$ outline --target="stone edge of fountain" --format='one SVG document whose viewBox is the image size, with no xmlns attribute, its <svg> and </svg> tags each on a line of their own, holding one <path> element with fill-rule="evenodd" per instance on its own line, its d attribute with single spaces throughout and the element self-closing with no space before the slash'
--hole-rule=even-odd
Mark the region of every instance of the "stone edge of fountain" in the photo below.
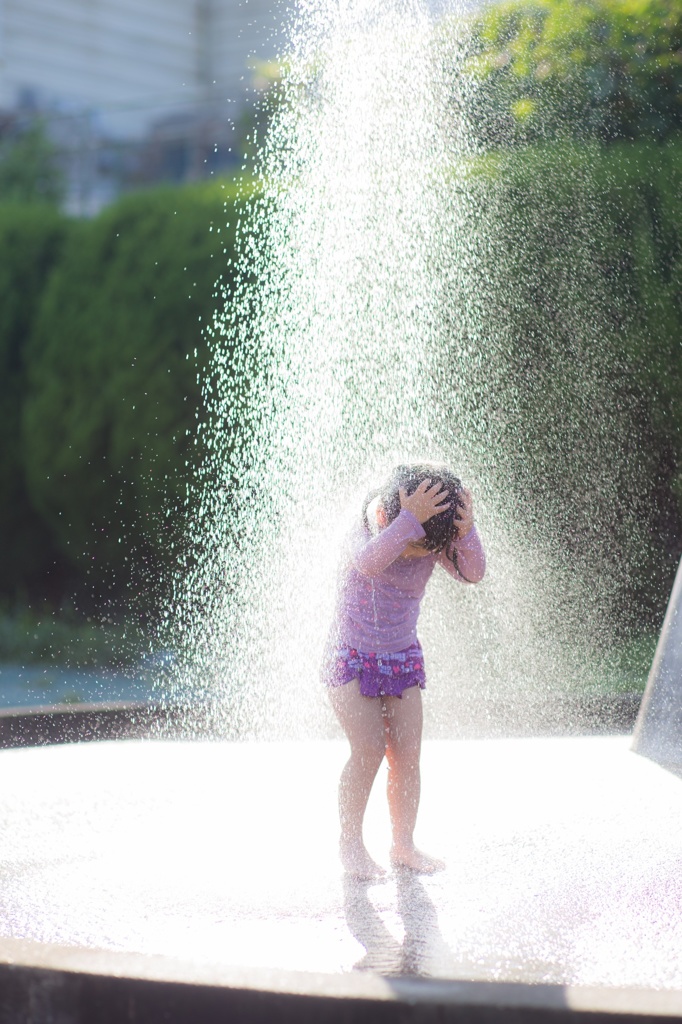
<svg viewBox="0 0 682 1024">
<path fill-rule="evenodd" d="M 557 1014 L 569 1014 L 572 1020 L 619 1022 L 639 1018 L 682 1019 L 682 993 L 676 991 L 578 987 L 500 982 L 451 981 L 407 977 L 393 978 L 367 973 L 334 975 L 218 966 L 155 956 L 43 944 L 15 939 L 0 939 L 0 1019 L 9 1023 L 30 1020 L 36 1024 L 57 1020 L 70 1024 L 118 1024 L 123 1020 L 163 1020 L 168 1024 L 179 1024 L 230 1020 L 320 1022 L 327 1024 L 370 1021 L 374 1024 L 441 1021 L 488 1021 L 523 1016 L 538 1022 L 557 1020 Z"/>
<path fill-rule="evenodd" d="M 194 709 L 190 713 L 187 706 L 147 702 L 123 702 L 91 703 L 10 708 L 0 710 L 0 749 L 108 740 L 154 738 L 195 738 L 208 732 L 207 716 Z M 192 726 L 187 724 L 191 714 Z"/>
<path fill-rule="evenodd" d="M 0 749 L 95 741 L 130 739 L 237 739 L 230 730 L 228 721 L 219 719 L 209 705 L 159 702 L 111 702 L 12 708 L 0 710 Z M 506 700 L 461 702 L 456 715 L 443 729 L 432 728 L 431 738 L 461 739 L 627 733 L 632 732 L 642 696 L 635 693 L 624 693 L 607 699 L 596 697 L 559 698 L 524 702 Z"/>
</svg>

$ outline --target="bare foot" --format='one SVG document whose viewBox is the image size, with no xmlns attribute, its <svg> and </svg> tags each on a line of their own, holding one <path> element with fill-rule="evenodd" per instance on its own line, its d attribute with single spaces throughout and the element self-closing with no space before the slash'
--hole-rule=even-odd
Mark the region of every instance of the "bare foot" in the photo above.
<svg viewBox="0 0 682 1024">
<path fill-rule="evenodd" d="M 427 855 L 419 850 L 413 845 L 398 846 L 394 845 L 391 851 L 391 863 L 395 870 L 406 870 L 420 874 L 432 874 L 444 869 L 446 865 L 443 861 Z"/>
<path fill-rule="evenodd" d="M 386 873 L 384 869 L 372 859 L 361 840 L 342 840 L 340 844 L 340 854 L 342 865 L 348 874 L 358 879 L 371 880 L 382 878 Z"/>
</svg>

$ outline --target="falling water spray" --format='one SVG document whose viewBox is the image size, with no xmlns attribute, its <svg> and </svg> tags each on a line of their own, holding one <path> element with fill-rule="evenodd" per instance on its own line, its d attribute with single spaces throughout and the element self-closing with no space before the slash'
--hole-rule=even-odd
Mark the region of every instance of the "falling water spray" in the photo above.
<svg viewBox="0 0 682 1024">
<path fill-rule="evenodd" d="M 424 458 L 448 462 L 470 487 L 489 558 L 488 580 L 475 589 L 436 580 L 425 602 L 422 627 L 429 679 L 428 729 L 445 734 L 454 730 L 462 701 L 510 700 L 586 683 L 610 610 L 608 557 L 592 579 L 584 571 L 586 549 L 570 558 L 552 505 L 538 518 L 538 475 L 524 468 L 524 442 L 531 463 L 533 422 L 523 419 L 524 400 L 513 377 L 516 294 L 505 294 L 504 268 L 510 252 L 498 185 L 502 171 L 484 177 L 475 126 L 467 120 L 468 94 L 477 87 L 467 68 L 467 22 L 451 11 L 434 16 L 420 0 L 386 0 L 382 3 L 307 0 L 292 16 L 281 84 L 258 160 L 256 188 L 242 202 L 236 279 L 211 327 L 213 361 L 204 383 L 205 415 L 199 428 L 207 454 L 190 494 L 191 521 L 186 565 L 175 581 L 171 612 L 175 692 L 210 708 L 217 727 L 237 736 L 304 736 L 328 728 L 330 721 L 317 671 L 333 606 L 335 570 L 341 540 L 368 489 L 396 463 Z M 598 490 L 589 523 L 609 518 L 622 476 L 622 415 L 601 384 L 602 304 L 585 247 L 580 244 L 561 297 L 575 351 L 560 362 L 558 373 L 586 406 L 597 394 L 611 426 L 582 421 L 559 433 L 576 488 Z M 590 234 L 590 209 L 571 228 L 576 239 Z M 523 502 L 525 472 L 534 499 Z M 514 258 L 524 258 L 524 239 L 520 234 Z"/>
</svg>

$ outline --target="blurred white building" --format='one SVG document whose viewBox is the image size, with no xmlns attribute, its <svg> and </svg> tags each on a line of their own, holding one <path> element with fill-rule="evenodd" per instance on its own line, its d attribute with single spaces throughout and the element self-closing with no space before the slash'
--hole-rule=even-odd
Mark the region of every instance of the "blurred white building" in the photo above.
<svg viewBox="0 0 682 1024">
<path fill-rule="evenodd" d="M 21 117 L 44 115 L 50 133 L 65 155 L 70 189 L 69 205 L 79 212 L 92 212 L 117 192 L 126 173 L 147 180 L 166 178 L 181 180 L 202 176 L 209 165 L 229 165 L 234 123 L 240 120 L 254 76 L 253 63 L 272 59 L 277 51 L 282 13 L 275 0 L 0 0 L 0 112 Z"/>
</svg>

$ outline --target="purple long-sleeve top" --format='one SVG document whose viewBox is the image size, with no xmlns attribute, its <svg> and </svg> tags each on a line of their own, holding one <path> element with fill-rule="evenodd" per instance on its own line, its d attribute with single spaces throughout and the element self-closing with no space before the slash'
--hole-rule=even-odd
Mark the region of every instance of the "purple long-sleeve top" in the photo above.
<svg viewBox="0 0 682 1024">
<path fill-rule="evenodd" d="M 360 521 L 348 536 L 341 567 L 335 619 L 332 634 L 334 644 L 353 648 L 363 652 L 391 653 L 403 650 L 415 642 L 418 616 L 427 583 L 437 563 L 460 583 L 477 583 L 484 577 L 486 557 L 475 525 L 465 537 L 454 542 L 459 572 L 445 551 L 418 557 L 399 558 L 408 543 L 421 540 L 426 534 L 418 520 L 410 511 L 403 509 L 389 525 L 374 536 Z"/>
</svg>

